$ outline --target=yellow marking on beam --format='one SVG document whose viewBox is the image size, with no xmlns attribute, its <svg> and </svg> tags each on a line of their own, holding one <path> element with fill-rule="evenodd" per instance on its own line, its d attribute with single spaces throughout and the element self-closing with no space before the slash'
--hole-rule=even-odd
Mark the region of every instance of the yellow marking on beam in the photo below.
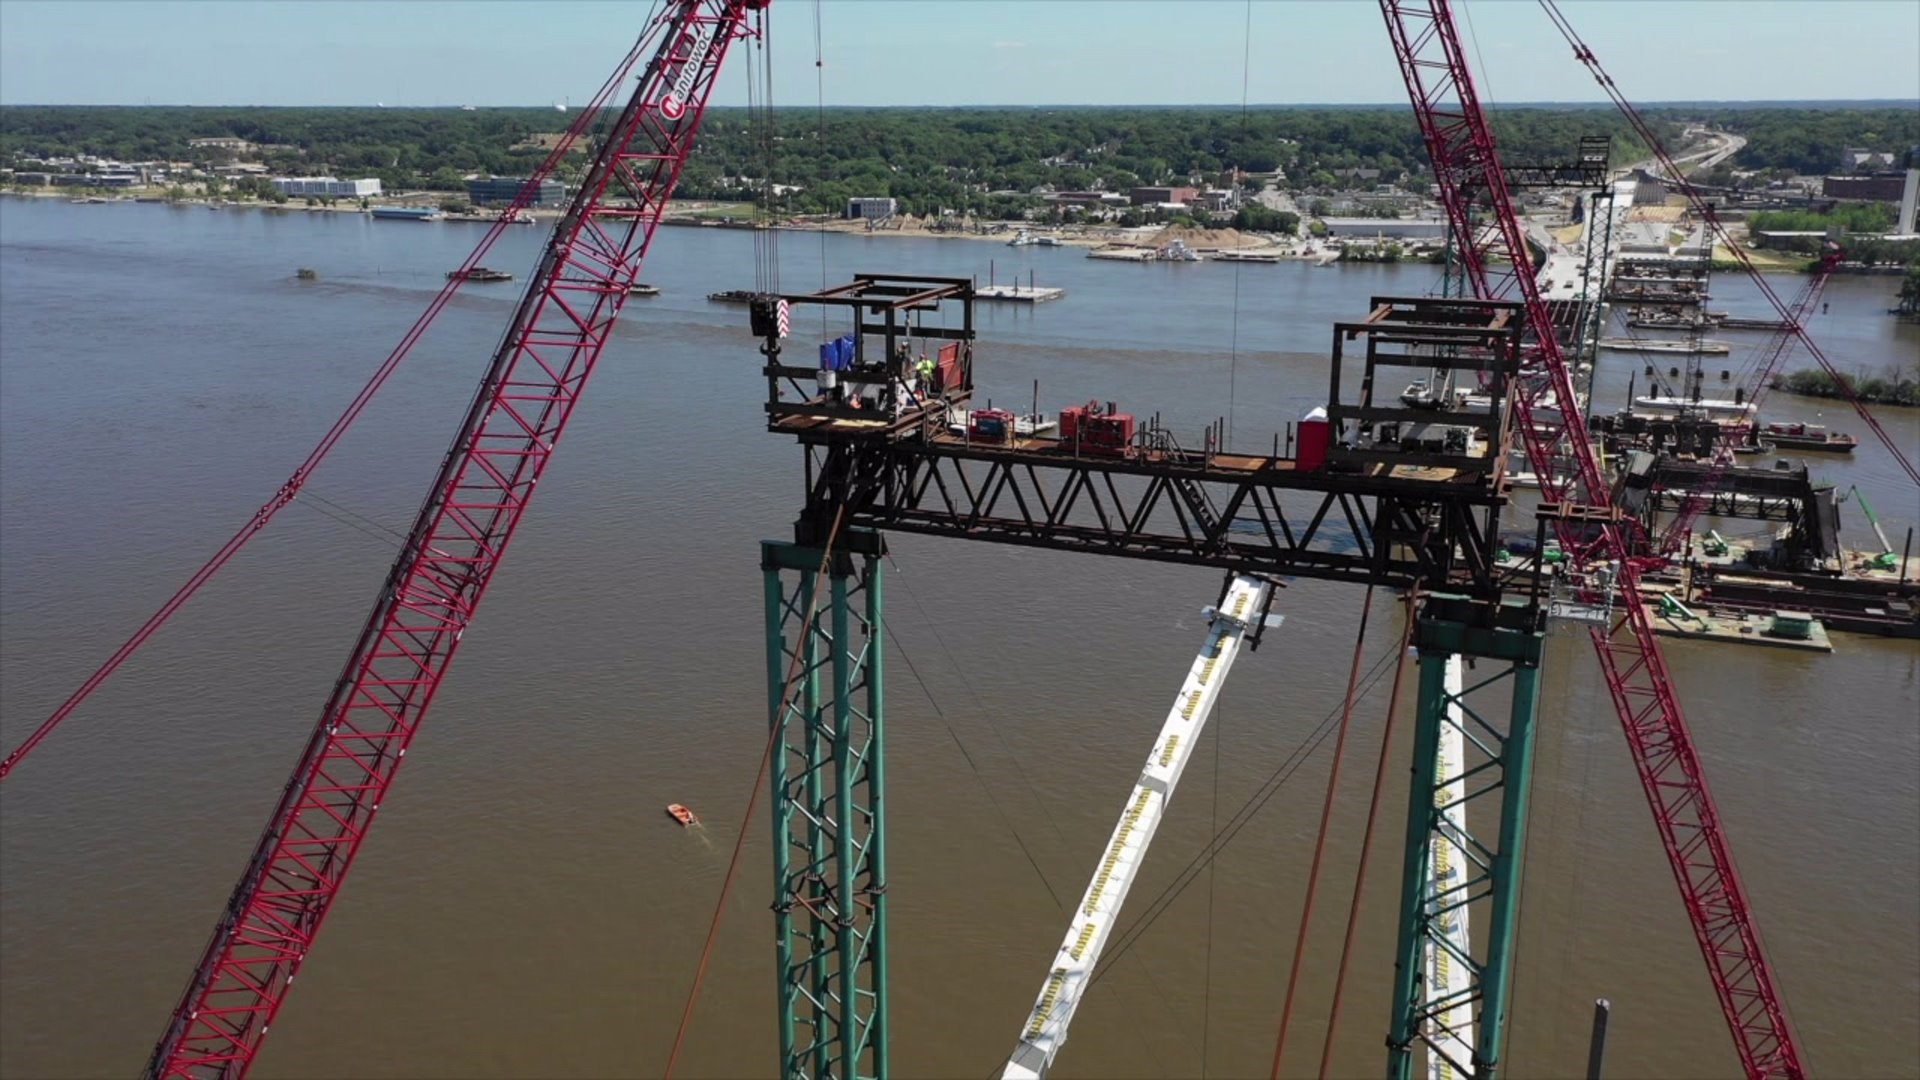
<svg viewBox="0 0 1920 1080">
<path fill-rule="evenodd" d="M 1065 968 L 1056 968 L 1051 974 L 1041 999 L 1035 1010 L 1035 1014 L 1026 1032 L 1026 1037 L 1030 1039 L 1038 1035 L 1049 1017 L 1067 973 Z"/>
<path fill-rule="evenodd" d="M 1070 951 L 1070 955 L 1077 961 L 1081 959 L 1084 951 L 1089 944 L 1097 929 L 1097 924 L 1089 922 L 1082 930 L 1075 944 Z"/>
<path fill-rule="evenodd" d="M 1160 762 L 1161 767 L 1167 767 L 1175 753 L 1181 737 L 1176 733 L 1170 735 L 1161 755 Z"/>
</svg>

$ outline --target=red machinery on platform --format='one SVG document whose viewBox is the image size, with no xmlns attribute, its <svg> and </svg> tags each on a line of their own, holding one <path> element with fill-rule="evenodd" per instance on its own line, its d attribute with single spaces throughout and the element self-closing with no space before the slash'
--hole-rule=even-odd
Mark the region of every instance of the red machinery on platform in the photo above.
<svg viewBox="0 0 1920 1080">
<path fill-rule="evenodd" d="M 1135 438 L 1136 420 L 1132 413 L 1120 413 L 1114 403 L 1108 401 L 1104 408 L 1096 401 L 1089 401 L 1086 405 L 1063 408 L 1059 415 L 1059 434 L 1061 446 L 1082 453 L 1124 455 L 1129 452 Z"/>
<path fill-rule="evenodd" d="M 1611 582 L 1589 575 L 1585 598 L 1618 612 L 1609 627 L 1590 632 L 1683 901 L 1746 1074 L 1751 1077 L 1800 1077 L 1803 1069 L 1677 698 L 1637 584 L 1641 565 L 1617 523 L 1579 532 L 1563 528 L 1560 542 L 1576 569 L 1614 569 Z M 1379 0 L 1425 144 L 1466 279 L 1476 296 L 1495 299 L 1516 291 L 1526 306 L 1535 374 L 1515 387 L 1515 417 L 1545 501 L 1605 507 L 1609 501 L 1566 361 L 1555 341 L 1487 124 L 1463 52 L 1448 0 Z M 1469 212 L 1476 203 L 1490 204 L 1494 228 L 1479 228 Z"/>
</svg>

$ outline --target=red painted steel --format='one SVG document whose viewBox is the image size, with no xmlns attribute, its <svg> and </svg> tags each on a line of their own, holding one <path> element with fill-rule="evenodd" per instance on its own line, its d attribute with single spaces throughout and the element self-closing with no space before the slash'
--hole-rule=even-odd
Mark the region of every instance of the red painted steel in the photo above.
<svg viewBox="0 0 1920 1080">
<path fill-rule="evenodd" d="M 1746 1074 L 1752 1077 L 1800 1077 L 1803 1071 L 1671 681 L 1636 585 L 1640 564 L 1633 559 L 1620 528 L 1609 526 L 1586 538 L 1562 529 L 1561 542 L 1578 568 L 1609 559 L 1616 568 L 1621 615 L 1607 633 L 1591 633 L 1660 835 Z M 1379 0 L 1455 236 L 1461 237 L 1461 263 L 1479 297 L 1496 298 L 1517 287 L 1535 333 L 1530 351 L 1534 364 L 1515 393 L 1516 417 L 1545 498 L 1559 502 L 1578 491 L 1578 500 L 1597 507 L 1609 503 L 1565 362 L 1532 275 L 1518 222 L 1508 199 L 1494 144 L 1472 83 L 1447 0 Z M 1492 205 L 1494 225 L 1476 233 L 1468 211 L 1477 198 Z M 1487 256 L 1496 252 L 1508 258 L 1507 268 L 1496 276 Z"/>
<path fill-rule="evenodd" d="M 1920 472 L 1853 390 L 1850 380 L 1831 363 L 1800 321 L 1794 319 L 1789 306 L 1754 265 L 1742 246 L 1733 241 L 1715 211 L 1685 179 L 1685 174 L 1675 163 L 1646 121 L 1623 95 L 1553 0 L 1540 0 L 1542 6 L 1574 51 L 1574 55 L 1588 70 L 1655 156 L 1668 178 L 1666 182 L 1688 200 L 1692 212 L 1707 224 L 1710 230 L 1744 267 L 1751 280 L 1817 363 L 1836 381 L 1842 393 L 1912 481 L 1920 485 Z"/>
<path fill-rule="evenodd" d="M 1786 322 L 1769 340 L 1762 353 L 1749 387 L 1748 401 L 1756 406 L 1769 390 L 1772 376 L 1798 339 L 1802 321 L 1812 312 L 1834 267 L 1843 256 L 1837 247 L 1831 246 L 1789 309 Z M 1661 535 L 1656 553 L 1669 557 L 1684 542 L 1707 503 L 1709 495 L 1718 488 L 1726 470 L 1733 463 L 1733 446 L 1747 431 L 1723 425 L 1717 442 L 1712 469 L 1697 490 L 1689 491 L 1682 505 Z"/>
<path fill-rule="evenodd" d="M 531 176 L 531 181 L 487 231 L 478 244 L 384 360 L 306 458 L 266 502 L 175 593 L 112 654 L 20 745 L 0 761 L 0 780 L 4 780 L 14 767 L 67 717 L 239 551 L 271 521 L 278 511 L 295 500 L 304 484 L 411 351 L 466 278 L 465 272 L 477 266 L 506 228 L 537 193 L 539 184 L 571 151 L 602 105 L 622 86 L 625 76 L 643 55 L 636 49 L 576 118 Z"/>
<path fill-rule="evenodd" d="M 720 64 L 734 40 L 748 33 L 748 12 L 767 0 L 680 0 L 654 19 L 612 84 L 620 85 L 637 57 L 652 55 L 555 231 L 358 642 L 168 1028 L 147 1067 L 148 1077 L 237 1077 L 248 1069 L 356 854 L 607 339 L 685 160 Z"/>
</svg>

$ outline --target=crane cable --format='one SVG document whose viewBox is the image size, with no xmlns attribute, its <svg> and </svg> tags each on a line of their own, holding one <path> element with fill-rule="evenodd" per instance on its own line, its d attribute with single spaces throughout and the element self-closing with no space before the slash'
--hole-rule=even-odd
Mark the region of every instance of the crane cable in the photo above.
<svg viewBox="0 0 1920 1080">
<path fill-rule="evenodd" d="M 1243 830 L 1326 739 L 1338 719 L 1341 707 L 1336 705 L 1230 818 L 1227 826 L 1216 833 L 1147 907 L 1146 912 L 1121 933 L 1117 942 L 1105 952 L 1089 984 L 1097 983 L 1144 935 L 1198 877 L 1200 869 L 1208 865 Z M 1378 681 L 1391 654 L 1381 654 L 1362 677 L 1359 697 L 1364 698 Z"/>
<path fill-rule="evenodd" d="M 311 476 L 387 382 L 466 279 L 461 271 L 474 269 L 506 230 L 509 220 L 528 204 L 538 185 L 528 184 L 496 221 L 375 370 L 294 472 L 182 586 L 175 592 L 23 741 L 0 761 L 0 781 L 43 740 L 253 538 L 259 534 L 282 508 L 297 500 Z M 549 175 L 599 115 L 610 96 L 624 85 L 646 39 L 644 33 L 533 174 L 535 180 Z"/>
<path fill-rule="evenodd" d="M 1417 616 L 1419 590 L 1416 585 L 1407 595 L 1407 615 L 1389 694 L 1382 738 L 1343 939 L 1329 1011 L 1318 1074 L 1319 1080 L 1327 1080 L 1347 969 L 1365 883 L 1369 855 L 1386 775 L 1407 658 L 1412 649 L 1412 636 Z"/>
<path fill-rule="evenodd" d="M 803 647 L 795 650 L 781 692 L 779 713 L 770 718 L 768 735 L 711 919 L 710 924 L 663 1074 L 663 1080 L 671 1080 L 694 1010 L 736 873 L 749 823 L 754 813 L 774 748 L 779 741 L 787 712 L 792 708 L 791 702 L 794 686 L 807 650 Z M 844 501 L 837 509 L 823 546 L 820 564 L 815 574 L 816 580 L 827 573 L 844 516 Z M 812 634 L 821 590 L 816 587 L 811 590 L 800 628 L 801 636 Z"/>
<path fill-rule="evenodd" d="M 1215 881 L 1217 874 L 1217 861 L 1209 859 L 1207 864 L 1208 872 L 1206 931 L 1206 943 L 1203 980 L 1203 1018 L 1202 1031 L 1201 1080 L 1206 1080 L 1210 1046 L 1212 966 L 1215 920 Z M 1219 785 L 1225 712 L 1224 701 L 1215 705 L 1213 724 L 1214 759 L 1212 774 L 1212 796 L 1209 831 L 1218 834 Z"/>
<path fill-rule="evenodd" d="M 1243 261 L 1236 258 L 1234 266 L 1232 316 L 1231 323 L 1228 407 L 1220 445 L 1214 449 L 1221 453 L 1230 445 L 1234 419 L 1234 406 L 1237 384 L 1237 350 L 1240 308 L 1240 290 Z M 1248 103 L 1249 99 L 1251 31 L 1253 0 L 1247 0 L 1243 44 L 1242 142 L 1248 134 L 1249 122 Z M 1232 177 L 1237 189 L 1239 180 L 1239 167 L 1236 163 Z"/>
<path fill-rule="evenodd" d="M 763 8 L 755 13 L 758 65 L 751 56 L 744 66 L 747 84 L 749 157 L 757 155 L 762 174 L 762 200 L 766 221 L 751 220 L 755 260 L 756 292 L 779 293 L 778 231 L 771 227 L 774 210 L 777 159 L 772 60 L 768 45 L 770 22 L 767 10 Z"/>
<path fill-rule="evenodd" d="M 1312 914 L 1321 864 L 1355 698 L 1362 652 L 1375 586 L 1370 583 L 1366 591 L 1353 650 L 1349 677 L 1309 873 L 1278 1029 L 1270 1074 L 1271 1080 L 1278 1080 L 1308 930 Z"/>
</svg>

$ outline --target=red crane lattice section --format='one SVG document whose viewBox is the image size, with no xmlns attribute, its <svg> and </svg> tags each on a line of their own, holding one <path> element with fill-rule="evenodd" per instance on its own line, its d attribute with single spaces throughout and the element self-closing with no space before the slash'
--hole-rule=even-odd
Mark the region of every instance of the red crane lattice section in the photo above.
<svg viewBox="0 0 1920 1080">
<path fill-rule="evenodd" d="M 1751 1077 L 1800 1077 L 1802 1068 L 1672 684 L 1637 586 L 1638 567 L 1616 522 L 1579 534 L 1563 526 L 1560 539 L 1576 567 L 1612 563 L 1620 613 L 1606 632 L 1595 629 L 1591 635 L 1682 898 L 1745 1071 Z M 1532 275 L 1521 229 L 1507 196 L 1493 140 L 1476 95 L 1447 0 L 1379 0 L 1460 252 L 1463 267 L 1478 296 L 1496 299 L 1515 289 L 1526 304 L 1536 367 L 1516 390 L 1516 421 L 1547 501 L 1564 501 L 1575 486 L 1588 505 L 1605 506 L 1608 500 L 1568 369 Z M 1477 195 L 1492 203 L 1494 226 L 1476 233 L 1469 211 Z M 1490 253 L 1505 255 L 1509 268 L 1497 277 L 1490 269 Z"/>
<path fill-rule="evenodd" d="M 765 0 L 681 0 L 651 23 L 627 63 L 650 56 L 631 97 L 615 118 L 577 193 L 558 224 L 321 718 L 148 1067 L 148 1076 L 200 1078 L 241 1075 L 250 1064 L 310 947 L 502 556 L 614 324 L 689 150 L 716 74 L 731 44 L 748 31 L 747 13 Z"/>
</svg>

